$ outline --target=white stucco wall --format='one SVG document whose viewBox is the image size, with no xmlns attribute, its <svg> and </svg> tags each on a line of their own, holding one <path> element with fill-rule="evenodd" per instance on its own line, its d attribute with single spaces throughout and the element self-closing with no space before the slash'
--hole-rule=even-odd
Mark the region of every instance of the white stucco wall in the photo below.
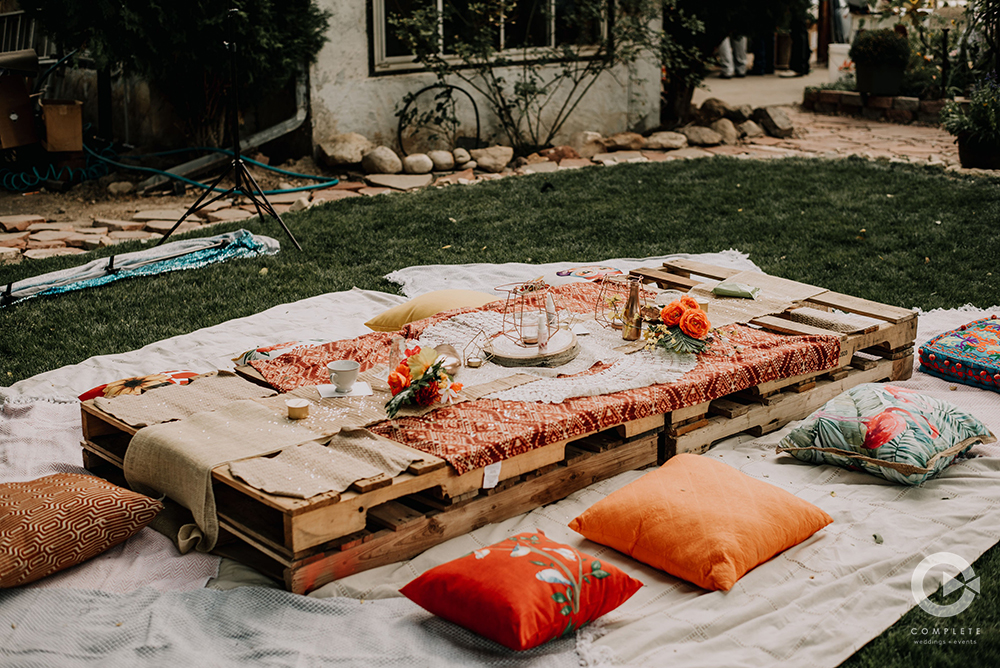
<svg viewBox="0 0 1000 668">
<path fill-rule="evenodd" d="M 369 51 L 366 2 L 362 0 L 319 0 L 318 5 L 332 12 L 328 42 L 311 71 L 311 103 L 314 143 L 320 143 L 333 134 L 357 132 L 377 143 L 397 148 L 396 131 L 398 120 L 395 114 L 405 95 L 435 82 L 434 74 L 416 73 L 369 76 Z M 556 139 L 556 143 L 565 143 L 573 132 L 591 130 L 608 134 L 633 129 L 643 130 L 659 124 L 660 67 L 650 58 L 637 63 L 631 83 L 625 67 L 603 74 L 571 116 Z M 505 143 L 496 128 L 495 118 L 484 99 L 477 96 L 483 126 L 482 139 Z M 474 94 L 469 86 L 457 80 L 450 81 Z M 508 80 L 513 80 L 515 71 L 506 73 Z"/>
</svg>

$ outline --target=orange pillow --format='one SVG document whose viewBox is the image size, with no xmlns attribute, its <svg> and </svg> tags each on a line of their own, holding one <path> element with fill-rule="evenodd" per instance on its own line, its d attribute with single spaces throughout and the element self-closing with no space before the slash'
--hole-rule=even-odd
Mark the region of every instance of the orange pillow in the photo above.
<svg viewBox="0 0 1000 668">
<path fill-rule="evenodd" d="M 124 541 L 151 522 L 163 507 L 161 502 L 88 475 L 57 473 L 30 482 L 0 484 L 0 588 L 23 585 L 87 560 Z"/>
<path fill-rule="evenodd" d="M 526 650 L 567 634 L 618 607 L 635 593 L 643 584 L 616 568 L 563 544 L 552 541 L 540 531 L 520 534 L 429 570 L 402 588 L 401 593 L 430 612 L 514 650 Z"/>
<path fill-rule="evenodd" d="M 573 520 L 568 526 L 592 541 L 609 546 L 651 566 L 710 590 L 728 590 L 747 572 L 781 552 L 803 541 L 833 521 L 826 512 L 782 489 L 750 477 L 723 463 L 705 456 L 680 454 L 667 461 L 663 466 L 610 495 Z"/>
</svg>

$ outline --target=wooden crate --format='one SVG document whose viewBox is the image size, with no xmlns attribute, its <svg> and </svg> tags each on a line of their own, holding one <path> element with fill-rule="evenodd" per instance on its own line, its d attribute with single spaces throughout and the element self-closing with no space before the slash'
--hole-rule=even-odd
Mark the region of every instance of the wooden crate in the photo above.
<svg viewBox="0 0 1000 668">
<path fill-rule="evenodd" d="M 289 591 L 304 593 L 343 576 L 409 558 L 445 540 L 560 499 L 577 490 L 621 472 L 653 465 L 681 452 L 704 452 L 719 440 L 745 431 L 758 436 L 804 417 L 841 392 L 860 383 L 907 378 L 912 372 L 916 316 L 912 312 L 825 291 L 808 302 L 814 308 L 832 307 L 877 318 L 879 325 L 841 336 L 842 356 L 837 368 L 769 382 L 715 400 L 623 423 L 602 431 L 541 447 L 503 461 L 498 486 L 483 490 L 484 468 L 459 475 L 440 458 L 421 453 L 422 460 L 394 478 L 383 476 L 360 481 L 343 493 L 325 493 L 306 500 L 271 495 L 253 488 L 230 475 L 226 464 L 213 470 L 213 483 L 221 530 L 218 550 L 284 582 Z M 82 403 L 84 460 L 88 469 L 121 484 L 124 457 L 135 430 L 86 402 Z M 686 261 L 634 272 L 646 280 L 685 290 L 697 283 L 690 274 L 724 279 L 735 272 Z M 757 319 L 754 324 L 772 331 L 794 334 L 816 334 L 818 330 L 787 319 L 781 315 Z"/>
</svg>

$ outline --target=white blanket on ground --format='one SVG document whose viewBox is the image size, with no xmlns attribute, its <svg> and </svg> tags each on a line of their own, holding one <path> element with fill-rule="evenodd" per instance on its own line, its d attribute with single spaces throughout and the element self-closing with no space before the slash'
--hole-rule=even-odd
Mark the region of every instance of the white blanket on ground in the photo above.
<svg viewBox="0 0 1000 668">
<path fill-rule="evenodd" d="M 612 491 L 643 474 L 633 471 L 587 488 L 568 499 L 444 543 L 407 562 L 360 574 L 313 592 L 318 596 L 343 595 L 372 598 L 396 595 L 398 587 L 426 569 L 525 528 L 542 528 L 553 538 L 570 542 L 611 561 L 647 585 L 603 622 L 581 632 L 577 645 L 581 657 L 651 665 L 835 666 L 898 619 L 915 604 L 908 591 L 914 566 L 927 554 L 949 550 L 971 562 L 1000 539 L 1000 449 L 978 445 L 973 452 L 985 456 L 952 466 L 942 478 L 911 491 L 867 476 L 828 467 L 813 467 L 773 453 L 772 444 L 781 433 L 757 443 L 732 438 L 709 453 L 754 476 L 782 486 L 827 510 L 836 522 L 808 541 L 749 573 L 730 593 L 705 592 L 582 539 L 565 528 L 571 517 Z M 229 355 L 253 346 L 296 338 L 355 336 L 365 331 L 360 323 L 375 310 L 401 302 L 397 297 L 355 290 L 278 307 L 267 312 L 146 347 L 154 362 L 145 363 L 143 351 L 99 358 L 23 381 L 5 392 L 22 400 L 41 395 L 66 399 L 109 379 L 191 365 L 192 354 L 207 365 L 228 366 Z M 0 472 L 8 468 L 9 479 L 26 479 L 79 466 L 79 408 L 40 401 L 24 404 L 7 402 L 0 431 Z M 1000 399 L 994 394 L 958 384 L 953 392 L 946 382 L 917 372 L 905 385 L 946 398 L 976 415 L 1000 434 Z M 173 637 L 200 615 L 188 599 L 171 597 L 167 622 L 158 613 L 143 616 L 153 640 Z M 938 333 L 991 313 L 968 310 L 922 314 L 917 345 Z M 0 610 L 19 609 L 42 620 L 60 608 L 60 592 L 46 592 L 46 597 L 1 597 Z M 56 629 L 82 643 L 90 623 L 66 614 L 65 621 L 36 623 L 36 630 Z M 296 617 L 304 636 L 336 636 L 337 626 L 321 615 Z M 348 624 L 378 625 L 387 612 L 374 606 L 353 608 Z M 127 599 L 88 594 L 84 604 L 101 615 L 116 610 Z M 211 604 L 236 613 L 246 609 L 237 591 L 212 596 Z M 278 630 L 255 637 L 263 653 L 272 646 L 280 655 L 289 651 Z M 537 660 L 539 665 L 576 656 L 562 643 Z M 35 635 L 35 646 L 72 653 L 79 645 L 61 645 Z M 106 584 L 64 584 L 70 587 L 110 587 L 124 577 L 124 570 L 106 574 Z M 131 578 L 130 587 L 165 579 L 162 570 Z M 57 442 L 60 449 L 49 453 L 23 444 L 28 432 L 32 443 Z M 418 634 L 444 623 L 438 620 L 416 621 Z M 468 656 L 468 664 L 496 662 L 498 657 Z M 231 627 L 208 629 L 223 643 Z M 67 609 L 80 605 L 77 594 L 66 592 Z M 47 430 L 49 421 L 62 426 L 63 435 Z M 396 600 L 383 603 L 415 609 L 410 603 Z M 880 546 L 870 540 L 875 532 L 885 538 Z M 429 642 L 431 656 L 442 646 Z"/>
</svg>

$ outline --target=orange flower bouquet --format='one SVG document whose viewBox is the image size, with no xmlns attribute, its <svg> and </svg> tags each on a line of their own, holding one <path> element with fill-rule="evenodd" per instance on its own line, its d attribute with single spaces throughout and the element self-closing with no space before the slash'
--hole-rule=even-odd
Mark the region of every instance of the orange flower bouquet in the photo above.
<svg viewBox="0 0 1000 668">
<path fill-rule="evenodd" d="M 686 296 L 665 306 L 660 313 L 661 324 L 651 324 L 645 334 L 648 349 L 659 347 L 679 353 L 692 353 L 697 354 L 705 351 L 709 346 L 711 324 L 707 315 L 699 306 L 694 298 Z"/>
<path fill-rule="evenodd" d="M 437 402 L 452 403 L 457 397 L 458 392 L 462 389 L 462 384 L 453 382 L 452 377 L 443 370 L 444 360 L 435 348 L 422 349 L 417 346 L 405 351 L 405 357 L 389 375 L 387 380 L 393 396 L 385 406 L 389 418 L 394 418 L 400 408 L 408 404 L 415 404 L 421 406 L 430 406 Z"/>
</svg>

